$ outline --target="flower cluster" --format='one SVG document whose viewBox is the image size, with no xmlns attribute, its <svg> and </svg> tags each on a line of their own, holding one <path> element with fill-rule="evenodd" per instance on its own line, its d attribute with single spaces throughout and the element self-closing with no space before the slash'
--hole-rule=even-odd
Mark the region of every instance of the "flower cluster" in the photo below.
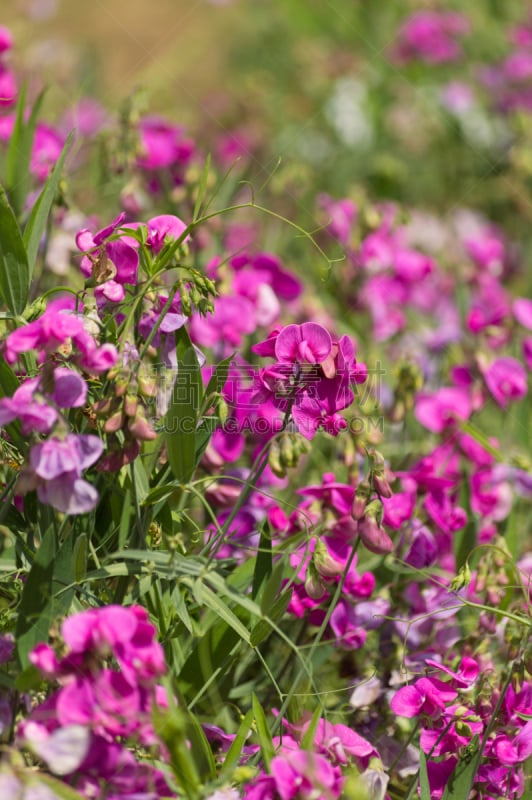
<svg viewBox="0 0 532 800">
<path fill-rule="evenodd" d="M 61 776 L 86 797 L 113 799 L 138 797 L 140 792 L 147 798 L 172 796 L 162 774 L 150 764 L 137 761 L 125 743 L 132 742 L 137 746 L 150 747 L 158 742 L 152 724 L 152 710 L 156 702 L 165 703 L 164 693 L 158 689 L 157 683 L 166 671 L 162 648 L 155 639 L 155 631 L 144 608 L 137 606 L 127 608 L 112 605 L 81 612 L 66 619 L 61 626 L 61 637 L 66 649 L 60 658 L 48 644 L 38 645 L 30 655 L 31 662 L 46 680 L 60 684 L 18 727 L 19 744 L 30 749 L 55 774 Z"/>
</svg>

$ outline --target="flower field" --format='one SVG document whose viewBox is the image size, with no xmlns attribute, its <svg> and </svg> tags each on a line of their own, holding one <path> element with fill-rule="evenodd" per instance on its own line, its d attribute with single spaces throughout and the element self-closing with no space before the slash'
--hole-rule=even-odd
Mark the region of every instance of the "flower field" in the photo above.
<svg viewBox="0 0 532 800">
<path fill-rule="evenodd" d="M 532 587 L 530 381 L 532 355 L 532 8 L 517 0 L 367 3 L 360 0 L 203 0 L 195 5 L 141 2 L 127 15 L 117 0 L 82 12 L 75 27 L 72 6 L 51 0 L 27 0 L 0 18 L 0 797 L 9 800 L 524 800 L 532 797 Z"/>
</svg>

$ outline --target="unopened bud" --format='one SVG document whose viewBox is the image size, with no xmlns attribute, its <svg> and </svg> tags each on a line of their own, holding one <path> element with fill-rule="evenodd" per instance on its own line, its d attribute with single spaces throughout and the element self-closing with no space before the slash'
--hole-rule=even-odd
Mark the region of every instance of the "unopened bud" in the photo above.
<svg viewBox="0 0 532 800">
<path fill-rule="evenodd" d="M 393 551 L 394 546 L 392 540 L 377 520 L 372 516 L 365 516 L 358 522 L 357 529 L 358 534 L 365 547 L 371 552 L 380 555 L 385 555 Z"/>
<path fill-rule="evenodd" d="M 319 539 L 316 542 L 312 561 L 319 576 L 326 578 L 334 578 L 343 574 L 344 570 L 344 566 L 333 558 L 330 554 L 324 542 Z"/>
<path fill-rule="evenodd" d="M 472 735 L 472 731 L 471 727 L 467 723 L 462 720 L 456 721 L 455 727 L 456 733 L 460 736 L 469 737 Z"/>
<path fill-rule="evenodd" d="M 280 446 L 280 457 L 282 466 L 285 468 L 293 467 L 297 465 L 298 458 L 293 445 L 293 442 L 289 434 L 284 434 L 281 439 Z"/>
<path fill-rule="evenodd" d="M 132 422 L 130 419 L 128 426 L 130 432 L 138 441 L 149 441 L 157 438 L 157 434 L 151 426 L 144 415 L 143 411 L 140 408 Z"/>
<path fill-rule="evenodd" d="M 95 414 L 99 416 L 108 415 L 111 410 L 113 403 L 113 398 L 106 398 L 101 400 L 94 403 L 92 407 Z"/>
<path fill-rule="evenodd" d="M 125 418 L 122 410 L 118 410 L 110 417 L 106 421 L 102 429 L 107 433 L 115 433 L 122 428 Z"/>
<path fill-rule="evenodd" d="M 318 573 L 314 565 L 311 561 L 308 567 L 305 582 L 305 590 L 307 594 L 311 599 L 318 600 L 322 599 L 327 593 L 327 589 L 321 577 Z"/>
<path fill-rule="evenodd" d="M 127 417 L 133 417 L 136 415 L 138 407 L 138 397 L 130 394 L 126 394 L 124 402 L 124 412 Z"/>
<path fill-rule="evenodd" d="M 360 520 L 363 516 L 371 493 L 371 487 L 368 481 L 364 480 L 358 484 L 355 493 L 351 513 L 352 517 L 356 520 Z"/>
<path fill-rule="evenodd" d="M 191 316 L 192 312 L 192 308 L 189 294 L 185 286 L 181 285 L 179 289 L 180 298 L 181 312 L 186 316 Z"/>
<path fill-rule="evenodd" d="M 268 460 L 269 466 L 273 473 L 278 477 L 286 477 L 286 470 L 281 461 L 281 453 L 279 443 L 275 441 L 271 444 L 268 456 Z"/>
<path fill-rule="evenodd" d="M 466 562 L 459 571 L 457 575 L 452 580 L 449 587 L 451 592 L 457 592 L 464 587 L 468 586 L 472 578 L 471 571 L 467 562 Z M 476 588 L 478 589 L 478 585 Z"/>
<path fill-rule="evenodd" d="M 227 403 L 224 398 L 220 396 L 217 401 L 216 408 L 217 414 L 219 418 L 222 425 L 223 426 L 227 420 L 229 413 L 229 408 Z"/>
</svg>

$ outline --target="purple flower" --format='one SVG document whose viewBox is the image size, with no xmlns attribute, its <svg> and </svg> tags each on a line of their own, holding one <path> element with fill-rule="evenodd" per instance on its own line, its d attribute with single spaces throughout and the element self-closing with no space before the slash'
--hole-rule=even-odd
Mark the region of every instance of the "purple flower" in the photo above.
<svg viewBox="0 0 532 800">
<path fill-rule="evenodd" d="M 132 236 L 123 235 L 117 239 L 111 239 L 122 225 L 125 219 L 125 212 L 121 214 L 107 226 L 93 234 L 87 229 L 79 230 L 76 236 L 76 243 L 80 251 L 91 254 L 81 257 L 80 268 L 84 275 L 88 277 L 94 276 L 99 283 L 112 279 L 123 285 L 136 283 L 139 260 L 138 250 L 139 244 Z"/>
<path fill-rule="evenodd" d="M 401 61 L 416 58 L 429 64 L 438 64 L 457 60 L 461 56 L 462 50 L 457 40 L 468 32 L 469 26 L 467 18 L 460 14 L 449 11 L 419 11 L 407 20 L 400 31 L 400 41 L 398 51 Z"/>
<path fill-rule="evenodd" d="M 519 400 L 527 394 L 527 379 L 526 370 L 520 362 L 511 357 L 501 357 L 493 361 L 487 368 L 482 371 L 488 388 L 498 404 L 503 408 L 507 407 L 509 402 Z"/>
<path fill-rule="evenodd" d="M 320 364 L 325 361 L 332 351 L 332 340 L 327 330 L 317 323 L 308 322 L 301 325 L 291 324 L 282 329 L 277 337 L 275 344 L 275 355 L 278 361 L 282 363 L 306 362 L 312 364 Z"/>
<path fill-rule="evenodd" d="M 390 705 L 393 712 L 399 716 L 412 717 L 422 715 L 435 720 L 440 718 L 447 704 L 457 698 L 457 692 L 447 684 L 435 678 L 424 677 L 419 679 L 412 685 L 403 687 L 397 691 L 391 700 Z"/>
<path fill-rule="evenodd" d="M 415 415 L 418 421 L 429 430 L 439 434 L 460 420 L 464 421 L 468 419 L 472 410 L 471 401 L 468 393 L 465 389 L 450 387 L 444 387 L 431 394 L 425 393 L 417 393 L 415 404 Z"/>
<path fill-rule="evenodd" d="M 103 451 L 103 444 L 97 436 L 68 434 L 64 439 L 52 437 L 34 446 L 30 452 L 30 466 L 36 485 L 38 496 L 41 501 L 66 514 L 75 514 L 86 513 L 94 508 L 98 500 L 98 494 L 94 487 L 82 478 L 82 472 L 98 460 Z"/>
</svg>

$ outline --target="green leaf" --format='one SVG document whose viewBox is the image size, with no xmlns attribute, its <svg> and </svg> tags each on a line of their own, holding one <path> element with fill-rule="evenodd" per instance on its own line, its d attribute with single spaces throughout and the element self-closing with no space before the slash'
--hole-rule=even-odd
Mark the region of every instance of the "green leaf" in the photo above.
<svg viewBox="0 0 532 800">
<path fill-rule="evenodd" d="M 43 682 L 43 677 L 39 670 L 34 665 L 30 664 L 27 668 L 20 672 L 16 679 L 15 686 L 17 691 L 25 693 L 31 691 L 35 691 L 40 687 Z"/>
<path fill-rule="evenodd" d="M 20 315 L 25 309 L 28 298 L 30 282 L 30 272 L 26 252 L 18 224 L 4 189 L 0 186 L 0 295 L 8 309 L 15 315 Z"/>
<path fill-rule="evenodd" d="M 166 746 L 169 756 L 170 765 L 177 781 L 190 799 L 197 797 L 200 781 L 195 762 L 191 757 L 186 735 L 187 716 L 185 711 L 177 707 L 169 692 L 169 709 L 163 709 L 157 706 L 154 707 L 153 724 L 155 732 Z"/>
<path fill-rule="evenodd" d="M 237 732 L 223 762 L 220 774 L 221 777 L 230 776 L 239 763 L 242 756 L 242 751 L 252 725 L 254 717 L 254 713 L 253 709 L 249 709 L 245 716 L 244 716 Z"/>
<path fill-rule="evenodd" d="M 72 537 L 67 538 L 62 544 L 58 546 L 54 526 L 49 526 L 37 551 L 23 590 L 16 629 L 17 654 L 23 669 L 29 665 L 29 653 L 37 643 L 48 641 L 49 629 L 56 618 L 67 614 L 74 594 L 74 584 L 72 549 Z"/>
<path fill-rule="evenodd" d="M 195 468 L 196 434 L 198 411 L 201 400 L 202 385 L 201 374 L 196 354 L 185 328 L 176 331 L 176 348 L 178 360 L 178 370 L 164 424 L 164 433 L 168 458 L 174 476 L 181 484 L 186 484 L 191 478 Z"/>
<path fill-rule="evenodd" d="M 271 533 L 268 522 L 266 521 L 261 531 L 257 555 L 255 559 L 255 566 L 253 578 L 251 595 L 253 599 L 256 599 L 263 584 L 268 580 L 272 573 L 272 552 Z"/>
<path fill-rule="evenodd" d="M 250 632 L 250 643 L 252 647 L 256 647 L 269 636 L 274 629 L 274 626 L 281 620 L 285 613 L 288 605 L 292 596 L 292 589 L 279 596 L 269 610 L 267 617 L 259 620 Z"/>
<path fill-rule="evenodd" d="M 196 717 L 190 711 L 186 711 L 186 724 L 185 728 L 187 743 L 191 743 L 189 751 L 193 756 L 196 766 L 197 771 L 201 779 L 202 783 L 212 780 L 216 777 L 216 767 L 212 751 L 206 736 Z"/>
<path fill-rule="evenodd" d="M 52 795 L 60 800 L 83 800 L 83 796 L 79 794 L 71 787 L 62 781 L 41 771 L 36 778 L 35 772 L 17 770 L 16 773 L 18 778 L 28 787 L 39 787 L 41 784 L 51 789 Z"/>
<path fill-rule="evenodd" d="M 16 216 L 20 217 L 24 208 L 24 204 L 29 191 L 30 181 L 30 161 L 37 122 L 44 97 L 45 89 L 40 93 L 33 106 L 27 122 L 24 121 L 24 115 L 26 99 L 25 86 L 19 97 L 15 122 L 7 153 L 6 174 L 7 187 L 12 205 Z"/>
<path fill-rule="evenodd" d="M 229 607 L 207 586 L 199 579 L 194 582 L 193 589 L 194 596 L 199 605 L 204 605 L 211 609 L 218 616 L 226 622 L 246 643 L 250 644 L 250 635 L 248 630 Z"/>
<path fill-rule="evenodd" d="M 62 174 L 64 162 L 74 137 L 74 132 L 71 132 L 53 169 L 47 179 L 39 196 L 34 204 L 24 230 L 23 239 L 26 248 L 29 267 L 31 276 L 33 272 L 38 252 L 40 242 L 45 231 L 47 222 L 57 191 Z"/>
<path fill-rule="evenodd" d="M 234 358 L 234 353 L 232 355 L 218 363 L 212 374 L 205 390 L 205 396 L 209 397 L 214 394 L 219 394 L 222 390 L 227 382 L 230 366 Z"/>
<path fill-rule="evenodd" d="M 442 800 L 463 800 L 468 797 L 473 784 L 480 759 L 479 742 L 479 736 L 477 734 L 467 746 L 452 774 L 443 793 Z"/>
<path fill-rule="evenodd" d="M 199 182 L 198 189 L 198 193 L 194 208 L 192 219 L 194 223 L 198 219 L 206 191 L 210 168 L 211 160 L 210 154 L 208 154 L 205 163 Z"/>
<path fill-rule="evenodd" d="M 260 602 L 261 611 L 265 614 L 268 614 L 276 603 L 282 583 L 284 575 L 285 565 L 284 561 L 280 558 L 275 565 L 265 585 Z"/>
<path fill-rule="evenodd" d="M 88 539 L 87 534 L 83 532 L 77 538 L 73 550 L 73 555 L 74 577 L 75 581 L 79 583 L 84 579 L 87 573 L 88 549 Z"/>
<path fill-rule="evenodd" d="M 302 739 L 301 744 L 303 750 L 313 750 L 315 738 L 320 719 L 321 719 L 323 710 L 321 705 L 317 705 L 314 711 L 308 727 Z"/>
<path fill-rule="evenodd" d="M 427 765 L 426 755 L 422 749 L 420 749 L 420 768 L 419 772 L 420 792 L 420 800 L 431 800 L 430 787 L 428 778 Z"/>
<path fill-rule="evenodd" d="M 262 758 L 266 771 L 269 771 L 270 761 L 275 756 L 275 751 L 270 730 L 269 729 L 264 711 L 255 694 L 253 694 L 252 701 L 252 707 L 255 719 Z"/>
</svg>

